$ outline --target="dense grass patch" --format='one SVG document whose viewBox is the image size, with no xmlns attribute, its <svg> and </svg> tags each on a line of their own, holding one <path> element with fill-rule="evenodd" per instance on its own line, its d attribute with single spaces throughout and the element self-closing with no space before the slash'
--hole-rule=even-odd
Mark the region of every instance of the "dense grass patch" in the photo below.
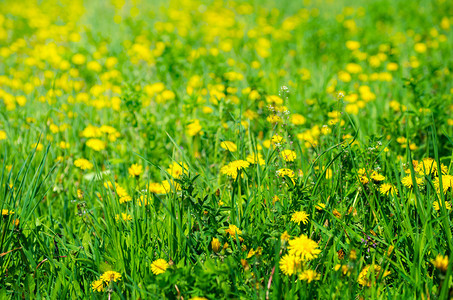
<svg viewBox="0 0 453 300">
<path fill-rule="evenodd" d="M 0 5 L 0 200 L 2 212 L 0 227 L 0 298 L 107 299 L 446 299 L 453 296 L 451 253 L 452 243 L 451 203 L 453 199 L 453 3 L 446 1 L 170 1 L 3 1 Z"/>
</svg>

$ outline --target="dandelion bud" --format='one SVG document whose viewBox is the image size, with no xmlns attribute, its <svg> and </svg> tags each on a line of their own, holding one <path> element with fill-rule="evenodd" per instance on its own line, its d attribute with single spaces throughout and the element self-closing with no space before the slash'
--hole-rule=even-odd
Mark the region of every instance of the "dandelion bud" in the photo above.
<svg viewBox="0 0 453 300">
<path fill-rule="evenodd" d="M 219 240 L 217 238 L 213 238 L 212 242 L 211 243 L 212 250 L 216 253 L 218 253 L 220 249 L 221 246 Z"/>
</svg>

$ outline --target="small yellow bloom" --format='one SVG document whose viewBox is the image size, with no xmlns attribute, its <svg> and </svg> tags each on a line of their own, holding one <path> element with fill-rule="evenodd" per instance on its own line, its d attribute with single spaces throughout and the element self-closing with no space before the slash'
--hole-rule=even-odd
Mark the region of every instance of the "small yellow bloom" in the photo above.
<svg viewBox="0 0 453 300">
<path fill-rule="evenodd" d="M 221 245 L 220 246 L 220 242 L 217 238 L 213 238 L 212 242 L 211 240 L 211 244 L 212 250 L 216 253 L 218 253 L 220 249 Z"/>
<path fill-rule="evenodd" d="M 76 160 L 75 159 L 74 164 L 75 166 L 83 170 L 88 170 L 93 168 L 93 164 L 89 161 L 87 159 L 81 158 Z"/>
<path fill-rule="evenodd" d="M 14 211 L 13 211 L 6 209 L 2 209 L 2 216 L 6 216 L 14 214 Z"/>
<path fill-rule="evenodd" d="M 234 237 L 237 233 L 238 236 L 242 234 L 242 231 L 236 226 L 232 224 L 230 224 L 228 229 L 225 232 L 229 234 Z"/>
<path fill-rule="evenodd" d="M 315 207 L 317 210 L 322 211 L 326 206 L 324 203 L 318 202 Z"/>
<path fill-rule="evenodd" d="M 291 221 L 293 221 L 295 223 L 300 224 L 301 221 L 303 224 L 307 224 L 308 222 L 308 217 L 309 215 L 304 211 L 296 211 L 292 216 Z"/>
<path fill-rule="evenodd" d="M 294 161 L 297 157 L 296 153 L 294 151 L 290 150 L 283 150 L 281 153 L 282 158 L 286 161 L 289 162 L 290 162 Z"/>
<path fill-rule="evenodd" d="M 448 267 L 448 256 L 443 256 L 440 254 L 438 254 L 435 259 L 431 261 L 434 266 L 434 267 L 443 272 L 446 272 Z"/>
<path fill-rule="evenodd" d="M 115 219 L 117 222 L 121 220 L 126 221 L 130 221 L 132 220 L 132 216 L 126 213 L 121 213 L 121 215 L 117 214 L 116 213 Z"/>
<path fill-rule="evenodd" d="M 139 177 L 143 171 L 143 166 L 138 164 L 132 164 L 128 169 L 129 174 L 133 177 Z"/>
<path fill-rule="evenodd" d="M 230 152 L 236 152 L 237 150 L 237 146 L 234 142 L 228 141 L 223 141 L 225 142 L 221 142 L 220 146 L 224 149 L 229 151 Z"/>
<path fill-rule="evenodd" d="M 151 265 L 151 269 L 153 273 L 153 274 L 158 275 L 164 273 L 169 266 L 169 265 L 166 260 L 162 259 L 156 259 Z"/>
<path fill-rule="evenodd" d="M 303 271 L 299 276 L 299 279 L 303 281 L 307 281 L 309 283 L 313 281 L 321 279 L 320 278 L 320 274 L 313 270 L 309 270 L 311 269 Z"/>
<path fill-rule="evenodd" d="M 121 280 L 121 274 L 115 271 L 107 271 L 103 273 L 100 278 L 101 280 L 107 283 L 112 281 L 116 282 L 120 280 Z"/>
<path fill-rule="evenodd" d="M 433 201 L 433 206 L 434 210 L 438 211 L 440 210 L 442 205 L 442 204 L 438 202 L 440 201 L 435 201 L 434 203 Z M 452 208 L 450 203 L 446 201 L 445 204 L 446 211 L 447 210 L 451 210 L 451 208 Z"/>
<path fill-rule="evenodd" d="M 6 140 L 7 139 L 7 135 L 5 131 L 4 130 L 0 130 L 0 140 Z"/>
<path fill-rule="evenodd" d="M 102 280 L 97 280 L 92 283 L 92 287 L 93 291 L 101 292 L 104 291 L 104 281 Z"/>
</svg>

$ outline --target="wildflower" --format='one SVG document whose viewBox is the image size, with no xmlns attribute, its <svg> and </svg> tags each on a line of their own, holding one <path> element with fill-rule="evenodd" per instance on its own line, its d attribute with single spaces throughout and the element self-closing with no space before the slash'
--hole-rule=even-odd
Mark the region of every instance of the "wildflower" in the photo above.
<svg viewBox="0 0 453 300">
<path fill-rule="evenodd" d="M 332 178 L 333 174 L 332 168 L 331 170 L 330 168 L 326 170 L 325 175 L 326 179 L 328 179 Z"/>
<path fill-rule="evenodd" d="M 453 175 L 442 175 L 442 189 L 445 194 L 449 188 L 452 188 L 453 190 Z M 439 194 L 440 192 L 440 181 L 439 177 L 435 177 L 433 182 L 434 186 L 436 189 Z"/>
<path fill-rule="evenodd" d="M 142 206 L 144 206 L 148 205 L 149 201 L 148 203 L 148 199 L 147 195 L 142 195 L 138 198 L 137 203 L 140 207 Z"/>
<path fill-rule="evenodd" d="M 260 153 L 256 153 L 258 154 L 252 154 L 248 155 L 246 159 L 249 163 L 263 165 L 265 164 L 265 161 Z"/>
<path fill-rule="evenodd" d="M 183 173 L 187 174 L 188 172 L 188 165 L 181 162 L 173 162 L 166 171 L 170 174 L 169 175 L 176 179 L 178 179 Z"/>
<path fill-rule="evenodd" d="M 434 267 L 443 272 L 446 272 L 448 268 L 449 261 L 448 260 L 448 256 L 443 256 L 440 254 L 438 254 L 434 260 L 431 260 L 432 263 Z"/>
<path fill-rule="evenodd" d="M 6 140 L 7 139 L 7 135 L 5 131 L 4 130 L 0 130 L 0 140 Z"/>
<path fill-rule="evenodd" d="M 359 275 L 357 280 L 360 285 L 370 287 L 372 283 L 372 281 L 370 277 L 373 272 L 377 279 L 378 276 L 379 278 L 380 273 L 382 270 L 380 266 L 376 265 L 366 265 L 362 270 Z M 383 278 L 389 275 L 391 271 L 385 271 L 383 275 Z"/>
<path fill-rule="evenodd" d="M 381 181 L 385 180 L 385 177 L 377 172 L 375 171 L 373 171 L 370 177 L 374 180 L 377 181 Z"/>
<path fill-rule="evenodd" d="M 115 271 L 107 271 L 103 273 L 100 278 L 101 280 L 107 283 L 112 281 L 116 282 L 120 280 L 121 280 L 121 274 Z"/>
<path fill-rule="evenodd" d="M 191 123 L 186 126 L 186 129 L 189 136 L 194 136 L 201 132 L 202 126 L 201 128 L 200 121 L 197 119 L 193 119 Z"/>
<path fill-rule="evenodd" d="M 295 152 L 291 150 L 283 150 L 281 153 L 282 158 L 286 161 L 289 162 L 290 162 L 294 161 L 297 157 Z"/>
<path fill-rule="evenodd" d="M 353 249 L 350 251 L 349 258 L 351 260 L 356 260 L 357 258 L 357 253 L 355 249 Z"/>
<path fill-rule="evenodd" d="M 237 150 L 237 146 L 234 142 L 228 141 L 223 141 L 225 142 L 221 142 L 220 146 L 224 149 L 229 151 L 230 152 L 236 152 Z"/>
<path fill-rule="evenodd" d="M 42 150 L 44 146 L 40 143 L 35 143 L 31 145 L 32 150 L 33 149 L 36 149 L 36 151 L 42 151 Z"/>
<path fill-rule="evenodd" d="M 93 168 L 93 164 L 89 161 L 87 159 L 81 158 L 76 160 L 75 159 L 74 164 L 75 166 L 83 170 L 89 170 Z"/>
<path fill-rule="evenodd" d="M 295 125 L 301 125 L 305 124 L 306 120 L 307 119 L 303 116 L 299 114 L 293 114 L 291 117 L 291 123 L 293 123 Z"/>
<path fill-rule="evenodd" d="M 322 250 L 318 249 L 318 244 L 314 241 L 310 239 L 305 235 L 302 234 L 301 236 L 289 241 L 289 254 L 294 255 L 298 257 L 302 260 L 308 261 L 313 259 L 316 258 L 321 251 Z"/>
<path fill-rule="evenodd" d="M 156 259 L 151 265 L 151 269 L 153 273 L 153 274 L 158 275 L 164 273 L 169 266 L 169 265 L 166 260 L 162 259 Z"/>
<path fill-rule="evenodd" d="M 241 160 L 237 160 L 232 162 L 231 162 L 227 165 L 222 167 L 220 170 L 221 173 L 233 178 L 234 179 L 236 179 L 238 171 L 245 168 L 249 166 L 251 164 L 247 161 Z"/>
<path fill-rule="evenodd" d="M 132 164 L 128 169 L 130 176 L 135 177 L 139 177 L 140 175 L 143 171 L 143 166 L 138 164 Z"/>
<path fill-rule="evenodd" d="M 95 151 L 100 151 L 105 149 L 106 148 L 106 144 L 104 141 L 97 139 L 90 139 L 86 142 L 86 146 L 94 150 Z"/>
<path fill-rule="evenodd" d="M 403 177 L 401 181 L 401 182 L 404 186 L 408 188 L 412 188 L 413 186 L 413 181 L 411 175 L 406 175 L 408 176 Z M 422 178 L 418 177 L 415 177 L 416 184 L 420 187 L 423 186 L 424 183 Z"/>
<path fill-rule="evenodd" d="M 385 183 L 383 184 L 382 184 L 379 190 L 382 195 L 389 195 L 389 193 L 393 196 L 398 195 L 398 191 L 395 186 L 389 183 Z"/>
<path fill-rule="evenodd" d="M 439 211 L 440 210 L 442 205 L 442 204 L 438 202 L 440 201 L 437 201 L 433 202 L 433 207 L 435 211 Z M 451 208 L 452 208 L 450 203 L 449 202 L 445 202 L 445 206 L 446 210 L 451 210 Z"/>
<path fill-rule="evenodd" d="M 317 210 L 322 211 L 326 206 L 324 203 L 318 202 L 315 207 Z"/>
<path fill-rule="evenodd" d="M 62 149 L 68 149 L 70 146 L 70 144 L 66 142 L 62 141 L 59 143 L 59 147 Z"/>
<path fill-rule="evenodd" d="M 132 216 L 126 213 L 121 213 L 121 215 L 117 214 L 116 213 L 115 219 L 117 222 L 121 220 L 126 221 L 130 221 L 132 220 Z"/>
<path fill-rule="evenodd" d="M 13 215 L 14 213 L 15 212 L 7 209 L 2 209 L 2 216 L 4 216 Z"/>
<path fill-rule="evenodd" d="M 290 238 L 290 236 L 286 230 L 283 234 L 282 232 L 281 238 L 280 236 L 281 241 L 288 241 Z"/>
<path fill-rule="evenodd" d="M 218 253 L 220 249 L 220 242 L 217 238 L 213 238 L 211 242 L 211 246 L 213 251 L 216 253 Z"/>
<path fill-rule="evenodd" d="M 273 124 L 277 123 L 281 123 L 282 122 L 282 118 L 277 115 L 271 115 L 267 117 L 267 120 L 268 122 Z"/>
<path fill-rule="evenodd" d="M 292 275 L 296 273 L 297 273 L 300 268 L 300 261 L 295 255 L 287 254 L 285 256 L 281 257 L 279 262 L 280 270 L 286 275 Z"/>
<path fill-rule="evenodd" d="M 281 177 L 283 177 L 287 176 L 291 178 L 293 178 L 295 175 L 294 171 L 291 170 L 286 168 L 282 168 L 282 169 L 277 170 L 277 175 Z"/>
<path fill-rule="evenodd" d="M 336 209 L 334 209 L 333 212 L 332 212 L 335 217 L 340 218 L 341 218 L 341 213 Z"/>
<path fill-rule="evenodd" d="M 274 145 L 278 143 L 279 144 L 284 142 L 285 141 L 283 137 L 277 134 L 276 134 L 272 136 L 271 139 L 271 143 Z"/>
<path fill-rule="evenodd" d="M 309 269 L 304 271 L 300 274 L 299 275 L 299 279 L 303 281 L 307 281 L 309 283 L 315 280 L 319 280 L 320 278 L 320 274 L 313 270 Z"/>
<path fill-rule="evenodd" d="M 419 53 L 423 53 L 427 51 L 427 47 L 426 44 L 422 43 L 416 43 L 414 46 L 414 50 Z"/>
<path fill-rule="evenodd" d="M 92 287 L 93 291 L 101 292 L 104 291 L 104 282 L 101 278 L 100 280 L 97 280 L 92 283 Z"/>
<path fill-rule="evenodd" d="M 437 163 L 434 159 L 430 158 L 425 158 L 415 166 L 414 167 L 416 172 L 420 175 L 428 175 L 433 174 L 438 175 L 438 168 Z M 445 165 L 441 164 L 441 172 L 442 174 L 446 174 L 448 170 L 448 169 Z"/>
<path fill-rule="evenodd" d="M 360 48 L 360 42 L 351 40 L 350 40 L 346 42 L 346 46 L 349 50 L 353 51 L 356 50 Z"/>
<path fill-rule="evenodd" d="M 236 226 L 232 224 L 230 224 L 228 229 L 225 232 L 229 234 L 234 237 L 237 233 L 237 235 L 241 235 L 242 233 L 242 231 Z"/>
<path fill-rule="evenodd" d="M 308 222 L 308 217 L 309 215 L 304 211 L 296 211 L 292 216 L 291 221 L 293 221 L 295 223 L 300 224 L 301 221 L 303 224 L 307 224 Z"/>
</svg>

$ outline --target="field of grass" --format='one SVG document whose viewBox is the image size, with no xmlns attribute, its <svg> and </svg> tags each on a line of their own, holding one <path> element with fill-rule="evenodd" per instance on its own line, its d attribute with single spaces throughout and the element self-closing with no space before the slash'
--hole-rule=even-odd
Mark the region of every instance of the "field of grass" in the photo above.
<svg viewBox="0 0 453 300">
<path fill-rule="evenodd" d="M 445 0 L 417 1 L 249 0 L 178 0 L 172 1 L 118 0 L 100 1 L 62 0 L 0 1 L 0 204 L 2 211 L 0 226 L 0 299 L 429 299 L 453 298 L 452 230 L 453 170 L 453 2 Z"/>
</svg>

